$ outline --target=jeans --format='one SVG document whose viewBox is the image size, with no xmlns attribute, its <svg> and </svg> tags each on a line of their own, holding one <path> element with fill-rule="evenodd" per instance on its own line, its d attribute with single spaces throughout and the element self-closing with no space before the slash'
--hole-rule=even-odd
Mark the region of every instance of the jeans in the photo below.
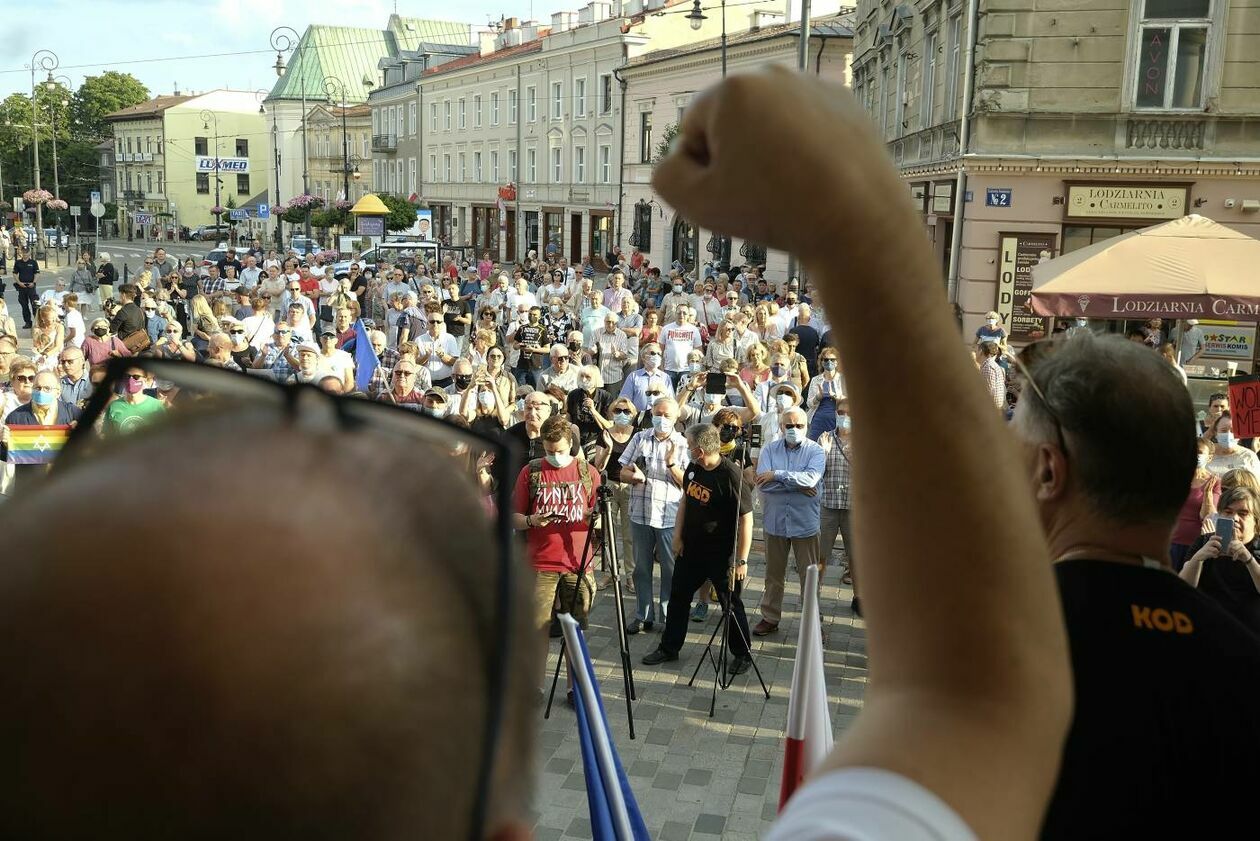
<svg viewBox="0 0 1260 841">
<path fill-rule="evenodd" d="M 633 576 L 637 604 L 635 618 L 645 621 L 653 621 L 655 617 L 666 618 L 667 602 L 671 590 L 674 565 L 672 546 L 673 528 L 656 528 L 632 521 L 631 526 L 635 564 Z M 654 553 L 660 564 L 660 599 L 654 599 L 652 590 Z"/>
</svg>

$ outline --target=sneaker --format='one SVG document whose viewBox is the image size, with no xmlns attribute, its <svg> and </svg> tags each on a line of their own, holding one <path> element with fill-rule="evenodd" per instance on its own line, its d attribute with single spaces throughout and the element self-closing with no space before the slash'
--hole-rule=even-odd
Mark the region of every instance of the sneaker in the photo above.
<svg viewBox="0 0 1260 841">
<path fill-rule="evenodd" d="M 741 656 L 736 656 L 727 669 L 731 675 L 736 676 L 745 673 L 751 668 L 752 662 L 752 657 L 746 654 Z"/>
<path fill-rule="evenodd" d="M 655 627 L 655 623 L 651 619 L 643 621 L 643 630 L 647 632 L 651 632 Z"/>
<path fill-rule="evenodd" d="M 655 665 L 669 661 L 675 661 L 679 659 L 679 654 L 667 652 L 662 648 L 658 647 L 643 657 L 641 662 L 646 665 Z"/>
<path fill-rule="evenodd" d="M 858 617 L 862 617 L 862 611 L 859 597 L 855 596 L 851 599 L 850 608 L 854 615 Z"/>
<path fill-rule="evenodd" d="M 778 623 L 772 623 L 762 618 L 752 630 L 752 634 L 758 636 L 765 636 L 777 631 L 778 627 Z"/>
<path fill-rule="evenodd" d="M 707 619 L 708 607 L 707 603 L 702 601 L 695 604 L 690 613 L 690 620 L 693 622 L 703 622 Z"/>
<path fill-rule="evenodd" d="M 627 635 L 637 635 L 643 628 L 643 621 L 636 619 L 626 626 L 625 631 Z"/>
</svg>

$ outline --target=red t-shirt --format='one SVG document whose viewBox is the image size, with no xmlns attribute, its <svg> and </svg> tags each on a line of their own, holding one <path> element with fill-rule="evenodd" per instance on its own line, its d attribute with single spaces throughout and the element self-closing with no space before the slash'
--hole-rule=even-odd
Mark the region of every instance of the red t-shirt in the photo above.
<svg viewBox="0 0 1260 841">
<path fill-rule="evenodd" d="M 588 516 L 595 503 L 594 496 L 600 482 L 599 473 L 590 467 L 591 499 L 587 496 L 576 459 L 565 468 L 556 468 L 544 459 L 541 466 L 538 492 L 535 499 L 530 499 L 529 466 L 522 469 L 515 484 L 513 505 L 516 512 L 529 515 L 555 513 L 562 516 L 548 525 L 527 530 L 527 546 L 535 570 L 549 572 L 577 572 L 588 535 Z"/>
<path fill-rule="evenodd" d="M 301 293 L 309 297 L 310 293 L 317 292 L 319 287 L 319 283 L 318 279 L 310 275 L 305 275 L 300 278 L 299 283 Z"/>
</svg>

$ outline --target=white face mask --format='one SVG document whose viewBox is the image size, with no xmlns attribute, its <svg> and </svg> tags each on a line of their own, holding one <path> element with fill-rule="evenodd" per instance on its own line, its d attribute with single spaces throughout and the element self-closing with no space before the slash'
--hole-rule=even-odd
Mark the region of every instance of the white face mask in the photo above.
<svg viewBox="0 0 1260 841">
<path fill-rule="evenodd" d="M 478 394 L 478 401 L 481 406 L 485 408 L 489 408 L 493 406 L 495 402 L 495 399 L 493 393 L 484 391 Z"/>
<path fill-rule="evenodd" d="M 545 457 L 548 463 L 554 467 L 563 469 L 573 462 L 573 456 L 568 453 L 561 452 L 559 453 L 547 453 Z"/>
<path fill-rule="evenodd" d="M 793 406 L 793 398 L 788 395 L 777 395 L 774 399 L 779 411 L 785 411 Z"/>
<path fill-rule="evenodd" d="M 702 363 L 693 361 L 694 362 L 689 363 L 689 369 L 691 373 L 699 373 L 702 369 Z"/>
<path fill-rule="evenodd" d="M 991 328 L 996 327 L 998 323 L 997 319 L 987 319 L 987 325 Z"/>
<path fill-rule="evenodd" d="M 1226 449 L 1232 449 L 1235 443 L 1235 438 L 1232 432 L 1222 432 L 1217 435 L 1217 443 Z"/>
<path fill-rule="evenodd" d="M 650 370 L 655 368 L 660 360 L 660 355 L 655 353 L 651 353 L 644 356 L 644 367 Z"/>
<path fill-rule="evenodd" d="M 676 294 L 682 293 L 683 289 L 683 286 L 679 284 L 675 284 L 673 287 L 673 292 Z"/>
<path fill-rule="evenodd" d="M 1207 454 L 1202 453 L 1197 455 L 1197 467 L 1200 469 L 1206 468 L 1206 467 L 1211 457 Z"/>
<path fill-rule="evenodd" d="M 653 417 L 652 422 L 654 430 L 658 432 L 663 432 L 671 430 L 675 424 L 667 416 L 657 415 Z"/>
<path fill-rule="evenodd" d="M 784 440 L 790 444 L 799 444 L 804 437 L 804 430 L 796 428 L 789 428 L 784 430 Z"/>
</svg>

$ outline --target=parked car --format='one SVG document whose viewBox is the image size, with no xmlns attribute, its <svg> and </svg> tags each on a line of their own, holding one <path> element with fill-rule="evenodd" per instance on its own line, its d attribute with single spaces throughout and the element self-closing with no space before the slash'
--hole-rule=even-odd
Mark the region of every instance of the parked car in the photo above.
<svg viewBox="0 0 1260 841">
<path fill-rule="evenodd" d="M 208 274 L 208 267 L 212 265 L 217 265 L 219 261 L 225 259 L 227 251 L 227 245 L 224 243 L 220 243 L 219 247 L 212 250 L 205 255 L 198 268 L 199 275 L 205 278 Z M 238 260 L 242 254 L 238 251 Z"/>
<path fill-rule="evenodd" d="M 318 243 L 312 238 L 308 238 L 304 236 L 294 236 L 290 242 L 290 249 L 300 256 L 319 253 L 323 250 Z"/>
<path fill-rule="evenodd" d="M 199 226 L 191 231 L 189 238 L 196 241 L 207 240 L 218 241 L 227 237 L 230 231 L 230 226 L 226 224 L 220 224 L 216 225 L 207 225 Z"/>
<path fill-rule="evenodd" d="M 360 266 L 375 270 L 379 263 L 386 261 L 396 264 L 400 263 L 413 267 L 418 262 L 428 262 L 436 260 L 439 254 L 438 244 L 431 241 L 411 241 L 409 242 L 389 242 L 381 243 L 362 253 L 359 262 Z M 333 263 L 334 273 L 337 278 L 348 276 L 351 263 L 349 258 Z"/>
<path fill-rule="evenodd" d="M 69 247 L 69 234 L 65 231 L 59 231 L 55 228 L 45 228 L 44 231 L 45 238 L 49 246 L 55 248 L 65 248 Z"/>
</svg>

